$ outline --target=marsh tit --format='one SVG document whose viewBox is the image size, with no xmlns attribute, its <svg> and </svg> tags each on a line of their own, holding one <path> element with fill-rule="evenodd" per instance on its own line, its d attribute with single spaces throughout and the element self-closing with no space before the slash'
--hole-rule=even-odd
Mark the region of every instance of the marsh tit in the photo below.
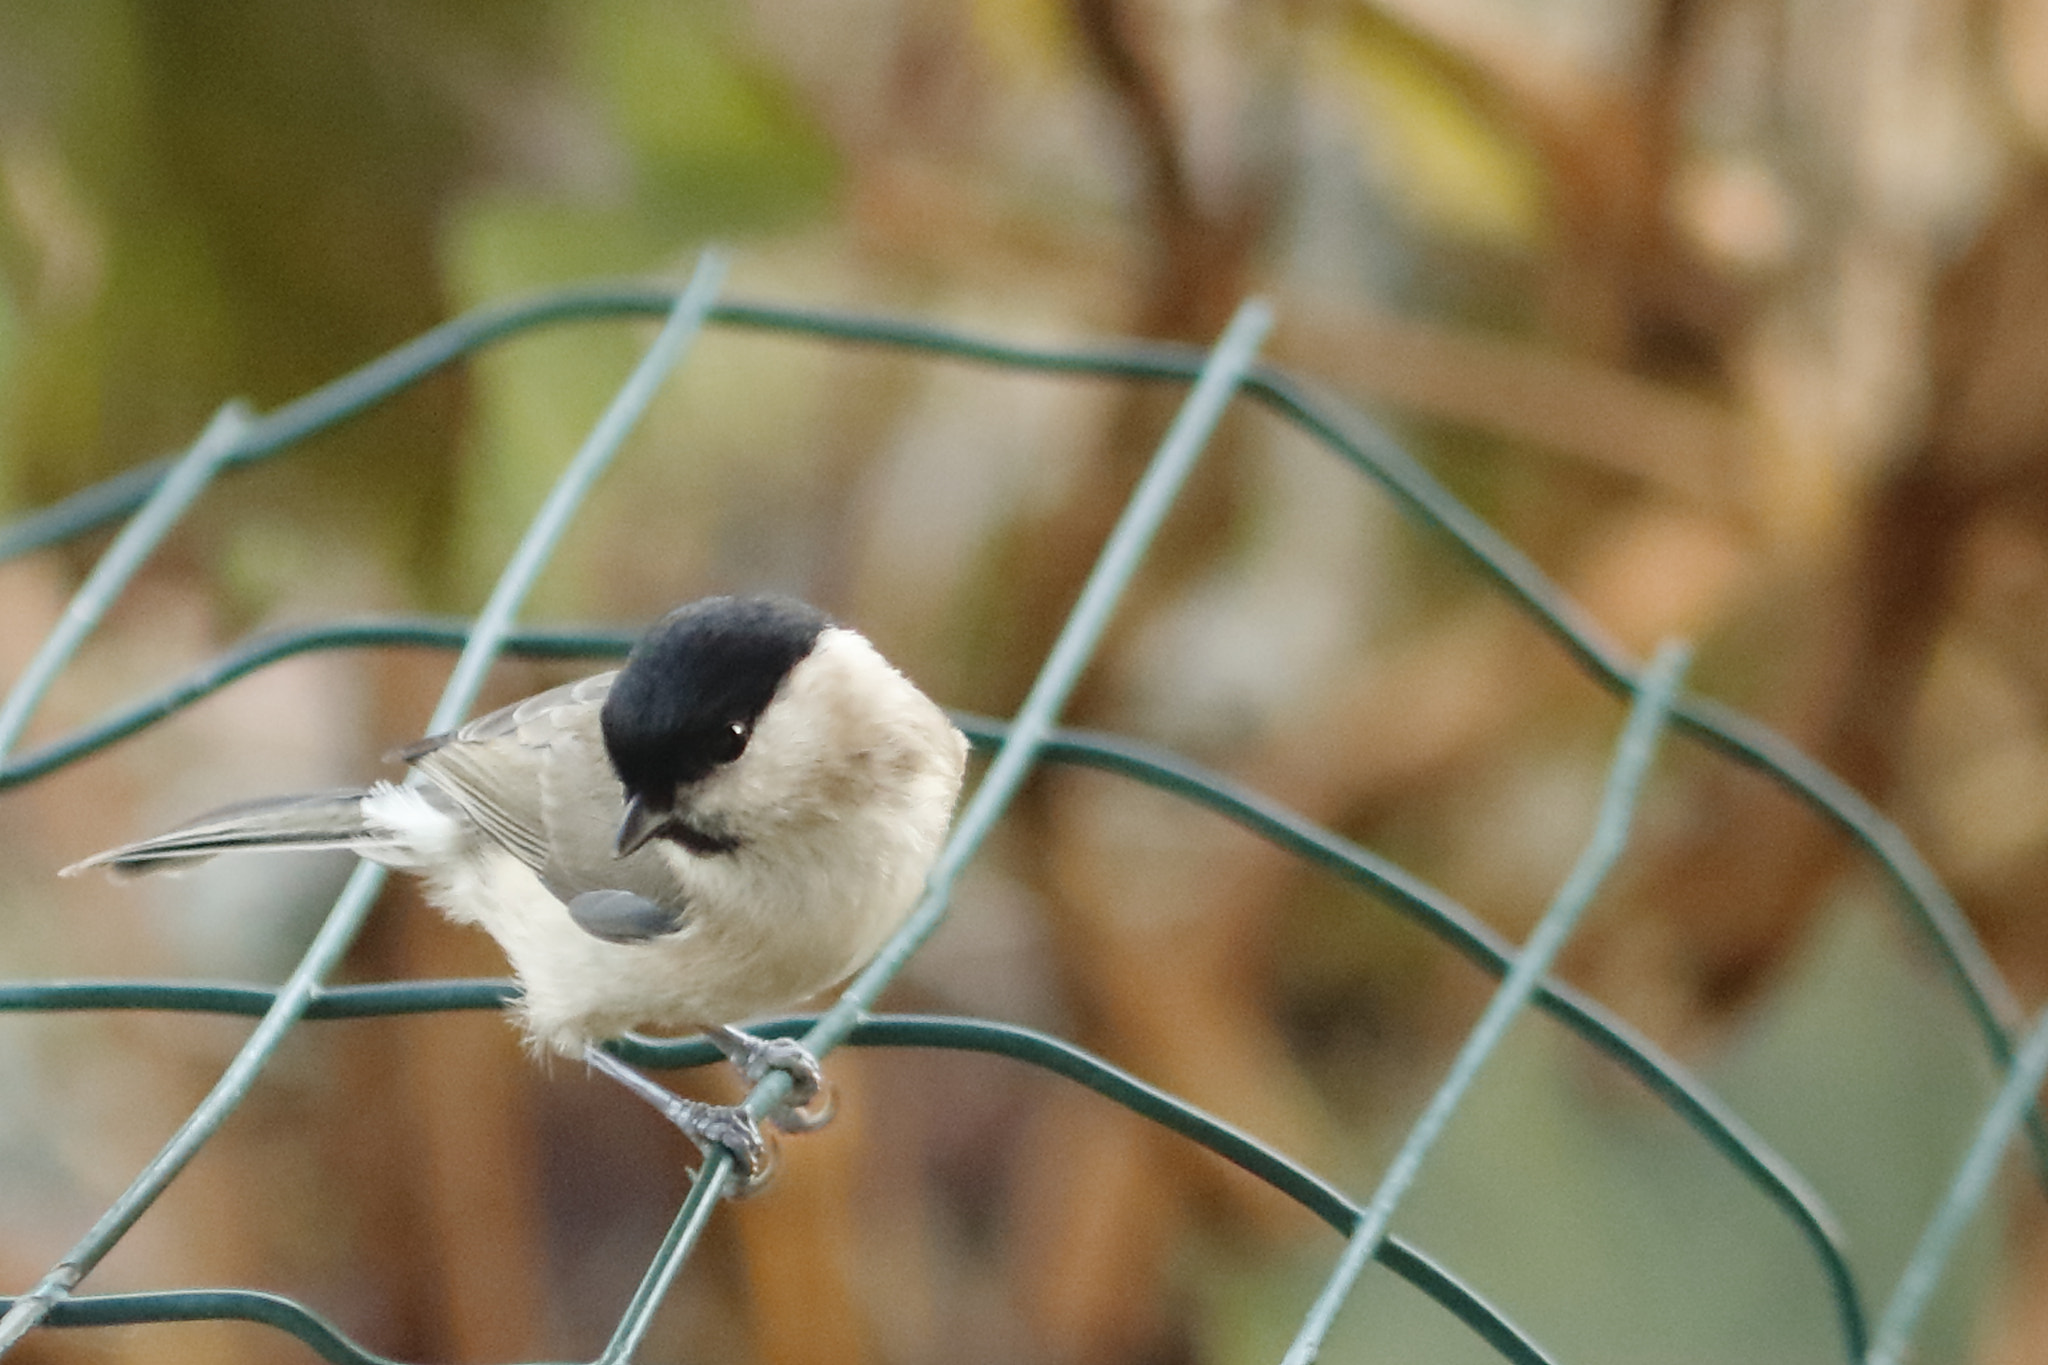
<svg viewBox="0 0 2048 1365">
<path fill-rule="evenodd" d="M 860 968 L 908 915 L 939 850 L 961 786 L 968 743 L 941 710 L 856 633 L 793 599 L 714 597 L 679 607 L 646 632 L 621 668 L 553 689 L 401 750 L 414 781 L 243 803 L 73 865 L 136 874 L 185 866 L 227 850 L 341 848 L 423 878 L 429 898 L 454 920 L 484 927 L 504 949 L 521 988 L 514 1014 L 534 1051 L 580 1058 L 652 1102 L 707 1152 L 712 1143 L 731 1148 L 752 1180 L 765 1175 L 770 1148 L 745 1110 L 681 1099 L 629 1069 L 598 1045 L 632 1028 L 702 1029 L 750 1081 L 782 1068 L 793 1078 L 789 1103 L 770 1118 L 790 1131 L 821 1123 L 819 1066 L 797 1043 L 756 1038 L 731 1025 L 806 1000 Z"/>
</svg>

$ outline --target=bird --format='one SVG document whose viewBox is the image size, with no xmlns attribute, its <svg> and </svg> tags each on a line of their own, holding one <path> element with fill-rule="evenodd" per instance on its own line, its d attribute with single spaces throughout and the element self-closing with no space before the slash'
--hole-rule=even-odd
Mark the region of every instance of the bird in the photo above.
<svg viewBox="0 0 2048 1365">
<path fill-rule="evenodd" d="M 792 1078 L 786 1101 L 766 1117 L 784 1132 L 817 1127 L 831 1112 L 817 1060 L 797 1042 L 750 1035 L 740 1023 L 802 1003 L 859 970 L 910 914 L 941 849 L 963 781 L 969 743 L 942 710 L 857 631 L 793 597 L 711 596 L 670 610 L 637 641 L 620 668 L 556 687 L 400 749 L 408 780 L 242 802 L 63 868 L 64 876 L 102 867 L 119 877 L 184 868 L 229 850 L 341 848 L 422 879 L 427 897 L 451 920 L 484 928 L 504 950 L 520 988 L 509 1010 L 533 1054 L 579 1059 L 655 1105 L 707 1155 L 718 1145 L 733 1152 L 748 1190 L 773 1169 L 774 1144 L 745 1108 L 684 1099 L 647 1079 L 601 1046 L 630 1030 L 702 1031 L 750 1082 L 780 1069 Z"/>
</svg>

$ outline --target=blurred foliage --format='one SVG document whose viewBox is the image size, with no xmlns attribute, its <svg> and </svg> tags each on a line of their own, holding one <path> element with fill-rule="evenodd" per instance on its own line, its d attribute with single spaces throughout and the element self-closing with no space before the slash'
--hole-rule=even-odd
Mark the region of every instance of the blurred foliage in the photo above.
<svg viewBox="0 0 2048 1365">
<path fill-rule="evenodd" d="M 1275 358 L 1394 420 L 1417 453 L 1631 646 L 1694 637 L 1697 687 L 1763 715 L 1897 816 L 1952 883 L 2026 1000 L 2048 983 L 2048 657 L 2038 625 L 2048 607 L 2048 4 L 1919 0 L 1380 0 L 1376 4 L 1067 0 L 779 5 L 728 0 L 26 0 L 0 12 L 0 507 L 18 513 L 184 443 L 230 395 L 274 406 L 473 305 L 592 275 L 677 274 L 706 239 L 738 245 L 736 293 L 953 320 L 1009 336 L 1208 338 L 1246 292 L 1276 299 Z M 1264 419 L 1239 419 L 1190 490 L 1072 717 L 1169 740 L 1405 863 L 1515 934 L 1537 915 L 1584 833 L 1616 707 L 1361 483 Z M 707 1360 L 837 1358 L 1018 1362 L 1268 1359 L 1334 1250 L 1308 1221 L 1086 1096 L 981 1064 L 907 1056 L 834 1058 L 850 1112 L 791 1151 L 787 1188 L 729 1214 L 665 1314 L 663 1348 Z M 767 586 L 805 593 L 861 625 L 946 702 L 998 709 L 1021 696 L 1172 397 L 722 331 L 706 337 L 547 576 L 536 614 L 630 620 L 706 590 Z M 676 1144 L 620 1096 L 528 1072 L 507 1029 L 478 1019 L 311 1030 L 209 1162 L 93 1286 L 232 1281 L 298 1293 L 379 1348 L 411 1358 L 518 1358 L 592 1350 L 680 1188 Z M 909 1004 L 990 1010 L 1065 1033 L 1365 1188 L 1477 1009 L 1482 984 L 1408 927 L 1211 822 L 1102 778 L 1040 782 L 899 994 Z M 1626 880 L 1573 947 L 1571 976 L 1704 1071 L 1836 1204 L 1879 1299 L 1986 1086 L 1941 989 L 1832 837 L 1756 779 L 1684 752 L 1667 761 Z M 524 338 L 210 494 L 53 702 L 46 730 L 94 714 L 266 621 L 412 605 L 467 610 L 646 337 L 609 323 Z M 1535 1024 L 1476 1097 L 1402 1225 L 1570 1360 L 1814 1359 L 1828 1351 L 1827 1310 L 1785 1235 L 1662 1116 Z M 362 777 L 423 715 L 432 659 L 298 661 L 0 807 L 0 956 L 12 975 L 279 971 L 333 869 L 228 868 L 167 890 L 53 884 L 54 866 L 213 800 Z M 0 1283 L 38 1275 L 207 1083 L 232 1034 L 81 1019 L 8 1026 L 0 1082 L 39 1103 L 0 1115 Z M 2048 1255 L 2031 1193 L 1991 1220 L 1925 1342 L 1927 1359 L 2038 1360 Z M 1333 1355 L 1462 1359 L 1472 1344 L 1394 1285 L 1370 1278 Z M 395 898 L 357 952 L 363 976 L 498 970 L 492 952 Z M 298 1358 L 253 1328 L 41 1336 L 38 1358 Z M 90 558 L 91 544 L 0 568 L 0 673 L 13 674 Z M 507 695 L 562 670 L 506 669 Z"/>
</svg>

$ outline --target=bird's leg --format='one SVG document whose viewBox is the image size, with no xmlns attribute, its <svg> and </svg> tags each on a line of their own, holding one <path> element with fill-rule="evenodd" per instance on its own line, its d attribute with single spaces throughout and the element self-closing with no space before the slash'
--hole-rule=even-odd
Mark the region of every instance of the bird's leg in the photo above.
<svg viewBox="0 0 2048 1365">
<path fill-rule="evenodd" d="M 708 1157 L 715 1145 L 732 1153 L 741 1171 L 740 1195 L 750 1194 L 765 1184 L 775 1168 L 775 1151 L 772 1140 L 743 1107 L 711 1104 L 678 1096 L 651 1081 L 597 1045 L 587 1043 L 584 1053 L 585 1061 L 655 1107 Z"/>
<path fill-rule="evenodd" d="M 767 1116 L 785 1132 L 802 1133 L 821 1127 L 833 1116 L 833 1099 L 818 1062 L 811 1052 L 793 1039 L 764 1039 L 727 1025 L 705 1026 L 705 1035 L 750 1084 L 759 1084 L 771 1071 L 781 1071 L 790 1077 L 791 1087 L 787 1099 Z"/>
</svg>

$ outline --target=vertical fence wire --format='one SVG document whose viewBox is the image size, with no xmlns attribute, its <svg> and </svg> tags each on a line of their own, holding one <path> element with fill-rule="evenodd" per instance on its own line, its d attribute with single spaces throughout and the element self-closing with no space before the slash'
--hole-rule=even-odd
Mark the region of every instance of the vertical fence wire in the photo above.
<svg viewBox="0 0 2048 1365">
<path fill-rule="evenodd" d="M 217 413 L 184 457 L 174 462 L 66 605 L 64 612 L 0 704 L 0 762 L 10 758 L 49 689 L 140 568 L 233 455 L 248 427 L 248 414 L 240 404 L 229 403 Z"/>
<path fill-rule="evenodd" d="M 1311 1365 L 1359 1276 L 1389 1232 L 1392 1217 L 1467 1092 L 1532 997 L 1625 848 L 1642 789 L 1688 657 L 1683 647 L 1665 646 L 1648 669 L 1621 736 L 1590 840 L 1505 976 L 1388 1167 L 1330 1277 L 1310 1309 L 1284 1359 L 1283 1365 Z"/>
<path fill-rule="evenodd" d="M 1953 1258 L 1959 1238 L 1979 1208 L 2011 1142 L 2048 1076 L 2048 1011 L 2043 1011 L 2022 1045 L 1995 1098 L 1987 1110 L 1939 1205 L 1928 1221 L 1877 1324 L 1868 1358 L 1870 1365 L 1897 1365 L 1906 1357 L 1914 1334 L 1939 1282 Z"/>
</svg>

